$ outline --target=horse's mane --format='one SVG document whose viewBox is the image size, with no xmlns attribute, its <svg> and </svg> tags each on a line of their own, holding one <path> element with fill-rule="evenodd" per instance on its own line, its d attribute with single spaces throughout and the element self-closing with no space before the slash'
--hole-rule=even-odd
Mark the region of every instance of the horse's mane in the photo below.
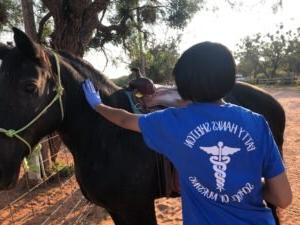
<svg viewBox="0 0 300 225">
<path fill-rule="evenodd" d="M 109 100 L 105 103 L 107 104 L 116 107 L 125 109 L 131 112 L 131 106 L 129 100 L 128 102 L 128 97 L 125 93 L 123 89 L 118 86 L 111 81 L 103 74 L 97 70 L 87 61 L 83 59 L 65 51 L 58 51 L 63 60 L 65 64 L 67 64 L 79 74 L 82 78 L 86 79 L 90 79 L 98 90 L 100 91 L 100 95 L 104 94 L 103 97 L 109 96 Z"/>
<path fill-rule="evenodd" d="M 59 51 L 60 56 L 62 56 L 64 61 L 65 61 L 69 64 L 85 79 L 91 79 L 96 87 L 96 88 L 101 89 L 101 91 L 109 95 L 116 91 L 120 89 L 120 87 L 119 87 L 111 81 L 103 74 L 99 71 L 94 68 L 89 62 L 83 59 L 65 51 Z"/>
</svg>

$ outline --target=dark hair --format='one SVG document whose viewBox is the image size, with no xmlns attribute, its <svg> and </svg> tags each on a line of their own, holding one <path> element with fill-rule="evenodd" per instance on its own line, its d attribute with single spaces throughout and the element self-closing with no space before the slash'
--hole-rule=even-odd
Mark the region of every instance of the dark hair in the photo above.
<svg viewBox="0 0 300 225">
<path fill-rule="evenodd" d="M 236 66 L 231 52 L 224 46 L 217 43 L 207 42 L 203 42 L 193 46 L 184 52 L 177 62 L 173 71 L 173 75 L 175 76 L 175 80 L 180 96 L 185 100 L 189 100 L 199 102 L 212 102 L 220 99 L 226 95 L 232 88 L 235 82 L 235 73 Z"/>
</svg>

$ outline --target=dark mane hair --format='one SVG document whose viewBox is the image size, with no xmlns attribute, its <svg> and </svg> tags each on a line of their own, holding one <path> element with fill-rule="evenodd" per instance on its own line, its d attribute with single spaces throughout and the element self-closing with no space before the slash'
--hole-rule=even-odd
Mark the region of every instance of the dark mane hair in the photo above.
<svg viewBox="0 0 300 225">
<path fill-rule="evenodd" d="M 85 79 L 91 79 L 96 87 L 97 88 L 101 89 L 105 94 L 109 95 L 116 91 L 120 89 L 120 87 L 119 87 L 111 81 L 103 74 L 99 71 L 94 68 L 89 62 L 83 59 L 65 51 L 59 51 L 59 55 L 63 57 L 63 61 L 64 60 L 68 63 Z"/>
<path fill-rule="evenodd" d="M 62 58 L 61 62 L 71 71 L 73 71 L 74 78 L 79 80 L 86 79 L 90 79 L 98 90 L 100 91 L 100 95 L 103 97 L 103 101 L 108 105 L 125 109 L 129 111 L 132 111 L 130 103 L 124 89 L 118 86 L 110 80 L 102 73 L 94 68 L 89 62 L 66 51 L 59 51 L 58 53 Z M 76 78 L 76 73 L 78 74 L 78 78 Z M 78 113 L 81 113 L 81 110 L 78 110 Z"/>
</svg>

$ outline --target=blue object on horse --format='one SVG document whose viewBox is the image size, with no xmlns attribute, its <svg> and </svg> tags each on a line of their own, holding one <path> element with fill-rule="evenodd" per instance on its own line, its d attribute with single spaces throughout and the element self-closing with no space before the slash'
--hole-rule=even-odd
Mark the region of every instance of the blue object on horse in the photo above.
<svg viewBox="0 0 300 225">
<path fill-rule="evenodd" d="M 92 82 L 91 81 L 87 79 L 87 81 L 86 79 L 82 85 L 83 90 L 85 95 L 85 97 L 89 105 L 94 109 L 96 109 L 96 107 L 102 103 L 102 100 L 100 96 L 99 91 L 96 91 L 94 86 Z"/>
</svg>

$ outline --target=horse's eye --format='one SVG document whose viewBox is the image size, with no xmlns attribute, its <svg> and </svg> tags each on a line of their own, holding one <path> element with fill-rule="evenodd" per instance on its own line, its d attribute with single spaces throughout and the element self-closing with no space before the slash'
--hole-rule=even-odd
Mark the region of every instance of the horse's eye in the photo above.
<svg viewBox="0 0 300 225">
<path fill-rule="evenodd" d="M 37 89 L 37 86 L 35 84 L 31 83 L 27 83 L 26 85 L 25 83 L 24 90 L 25 92 L 31 94 L 35 93 Z"/>
</svg>

